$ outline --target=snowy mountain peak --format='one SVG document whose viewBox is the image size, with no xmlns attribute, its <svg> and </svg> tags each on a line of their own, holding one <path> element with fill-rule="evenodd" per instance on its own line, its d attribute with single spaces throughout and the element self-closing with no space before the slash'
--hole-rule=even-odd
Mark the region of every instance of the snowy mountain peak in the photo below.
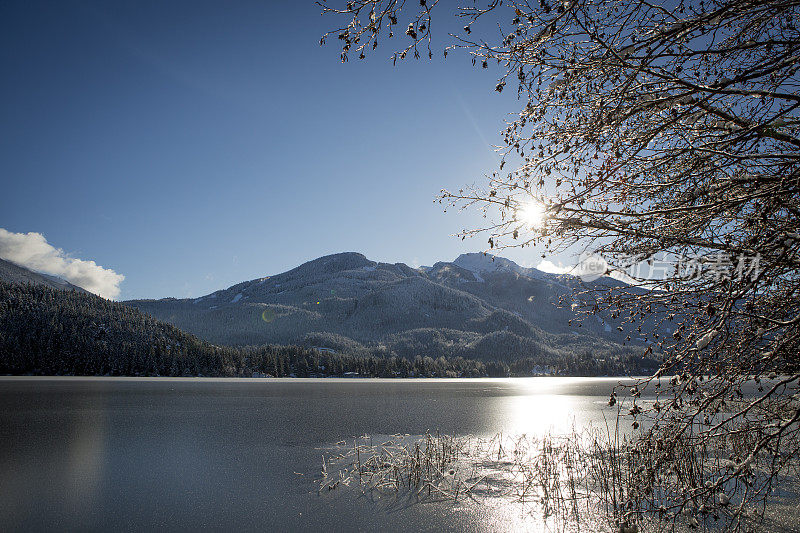
<svg viewBox="0 0 800 533">
<path fill-rule="evenodd" d="M 458 256 L 453 262 L 453 264 L 476 273 L 485 272 L 503 271 L 520 272 L 525 269 L 514 262 L 505 258 L 482 253 L 466 253 Z"/>
<path fill-rule="evenodd" d="M 452 263 L 479 276 L 481 273 L 502 272 L 513 272 L 530 278 L 541 279 L 547 275 L 535 268 L 529 268 L 523 267 L 511 260 L 502 257 L 481 253 L 466 253 L 458 256 Z"/>
<path fill-rule="evenodd" d="M 324 256 L 305 263 L 288 272 L 291 273 L 309 271 L 319 273 L 330 273 L 347 270 L 353 270 L 361 268 L 365 268 L 374 267 L 377 263 L 366 258 L 363 254 L 355 252 L 343 252 Z"/>
</svg>

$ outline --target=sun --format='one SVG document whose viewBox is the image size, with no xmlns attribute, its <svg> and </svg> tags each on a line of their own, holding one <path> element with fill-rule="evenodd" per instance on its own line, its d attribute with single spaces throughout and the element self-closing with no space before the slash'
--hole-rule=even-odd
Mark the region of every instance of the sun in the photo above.
<svg viewBox="0 0 800 533">
<path fill-rule="evenodd" d="M 542 225 L 545 219 L 546 211 L 544 207 L 541 203 L 534 201 L 529 201 L 520 205 L 516 212 L 516 218 L 527 226 L 532 227 L 538 227 Z"/>
</svg>

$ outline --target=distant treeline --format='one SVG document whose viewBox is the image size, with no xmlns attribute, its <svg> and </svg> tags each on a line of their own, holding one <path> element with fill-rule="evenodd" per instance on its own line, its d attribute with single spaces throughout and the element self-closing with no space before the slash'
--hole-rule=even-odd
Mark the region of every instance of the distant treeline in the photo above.
<svg viewBox="0 0 800 533">
<path fill-rule="evenodd" d="M 354 375 L 376 377 L 469 377 L 545 374 L 568 375 L 620 375 L 646 372 L 656 367 L 656 361 L 630 356 L 614 360 L 596 359 L 589 351 L 565 357 L 556 363 L 527 358 L 511 361 L 481 361 L 462 358 L 427 357 L 363 356 L 326 352 L 302 347 L 269 345 L 238 348 L 213 345 L 147 315 L 135 308 L 106 300 L 90 294 L 58 290 L 43 286 L 0 283 L 0 374 L 25 375 L 225 376 L 343 376 Z"/>
</svg>

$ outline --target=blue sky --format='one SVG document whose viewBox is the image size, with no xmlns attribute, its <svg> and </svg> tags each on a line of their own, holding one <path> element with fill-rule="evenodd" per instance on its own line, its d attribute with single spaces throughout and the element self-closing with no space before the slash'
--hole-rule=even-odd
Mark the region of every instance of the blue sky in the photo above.
<svg viewBox="0 0 800 533">
<path fill-rule="evenodd" d="M 478 213 L 446 213 L 433 200 L 440 189 L 478 182 L 497 165 L 490 143 L 497 143 L 505 114 L 519 109 L 513 94 L 496 94 L 491 72 L 473 69 L 466 54 L 390 65 L 388 46 L 365 61 L 338 62 L 338 41 L 320 48 L 318 38 L 332 24 L 312 1 L 260 2 L 5 2 L 0 5 L 0 164 L 3 193 L 0 197 L 0 227 L 15 233 L 38 232 L 71 256 L 92 261 L 125 275 L 120 299 L 197 296 L 246 280 L 283 271 L 324 254 L 356 250 L 378 261 L 428 264 L 486 248 L 485 238 L 463 241 L 450 235 L 481 220 Z M 530 266 L 540 262 L 536 249 L 502 254 Z"/>
</svg>

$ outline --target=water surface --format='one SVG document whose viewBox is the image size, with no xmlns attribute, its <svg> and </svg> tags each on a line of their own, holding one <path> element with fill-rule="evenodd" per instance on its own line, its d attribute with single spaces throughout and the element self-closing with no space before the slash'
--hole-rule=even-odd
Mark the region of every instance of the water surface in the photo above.
<svg viewBox="0 0 800 533">
<path fill-rule="evenodd" d="M 360 435 L 423 434 L 428 431 L 462 435 L 479 435 L 560 432 L 613 419 L 617 410 L 607 407 L 608 394 L 619 378 L 531 378 L 455 380 L 119 378 L 0 378 L 0 522 L 6 530 L 132 530 L 170 529 L 313 530 L 507 530 L 530 524 L 519 510 L 498 510 L 465 502 L 388 506 L 352 491 L 317 494 L 316 489 L 323 453 L 338 441 Z"/>
</svg>

